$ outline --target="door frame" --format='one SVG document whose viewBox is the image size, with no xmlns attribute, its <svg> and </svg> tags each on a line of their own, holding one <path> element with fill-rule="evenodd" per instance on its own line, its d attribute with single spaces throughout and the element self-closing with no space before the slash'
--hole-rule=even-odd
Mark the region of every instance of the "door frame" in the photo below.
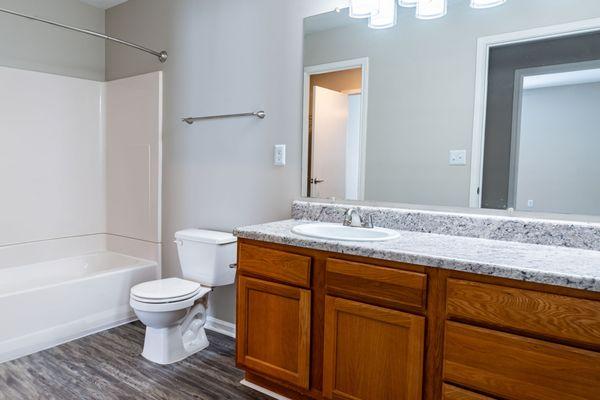
<svg viewBox="0 0 600 400">
<path fill-rule="evenodd" d="M 481 208 L 485 139 L 485 127 L 486 121 L 489 55 L 491 48 L 499 46 L 569 36 L 592 32 L 600 30 L 600 18 L 593 18 L 569 23 L 553 25 L 491 36 L 482 37 L 477 40 L 476 73 L 474 103 L 473 134 L 472 140 L 470 185 L 469 196 L 469 208 Z"/>
<path fill-rule="evenodd" d="M 301 191 L 302 197 L 307 197 L 308 191 L 308 178 L 309 136 L 309 121 L 310 81 L 311 75 L 347 70 L 357 68 L 361 68 L 362 76 L 362 87 L 360 135 L 359 172 L 358 195 L 358 200 L 364 200 L 365 184 L 367 124 L 369 60 L 367 56 L 363 58 L 351 59 L 342 61 L 304 67 L 303 95 L 302 132 L 302 164 Z"/>
</svg>

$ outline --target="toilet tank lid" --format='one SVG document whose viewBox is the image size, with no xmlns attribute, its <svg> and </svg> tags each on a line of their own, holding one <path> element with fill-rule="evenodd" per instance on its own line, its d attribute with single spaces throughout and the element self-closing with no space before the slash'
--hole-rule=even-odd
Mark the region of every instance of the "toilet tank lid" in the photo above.
<svg viewBox="0 0 600 400">
<path fill-rule="evenodd" d="M 199 229 L 185 229 L 175 233 L 175 238 L 181 240 L 186 240 L 205 243 L 212 244 L 219 244 L 217 245 L 232 243 L 237 241 L 237 239 L 233 234 L 226 232 L 215 231 Z"/>
</svg>

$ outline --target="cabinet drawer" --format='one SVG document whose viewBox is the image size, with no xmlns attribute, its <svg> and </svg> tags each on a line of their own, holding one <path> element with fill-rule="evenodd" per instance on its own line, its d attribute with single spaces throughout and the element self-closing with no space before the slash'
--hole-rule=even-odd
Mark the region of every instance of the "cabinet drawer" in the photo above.
<svg viewBox="0 0 600 400">
<path fill-rule="evenodd" d="M 493 398 L 476 393 L 454 386 L 446 384 L 443 384 L 443 400 L 494 400 Z"/>
<path fill-rule="evenodd" d="M 390 268 L 329 258 L 326 264 L 326 285 L 328 293 L 390 307 L 409 306 L 420 308 L 425 308 L 427 275 L 419 273 L 406 271 Z"/>
<path fill-rule="evenodd" d="M 453 279 L 448 279 L 447 313 L 448 317 L 522 331 L 531 334 L 585 344 L 600 349 L 600 302 L 574 298 L 558 295 L 494 285 Z"/>
<path fill-rule="evenodd" d="M 239 245 L 238 264 L 238 271 L 244 273 L 248 273 L 303 287 L 310 288 L 310 278 L 311 258 L 309 257 L 242 243 Z"/>
<path fill-rule="evenodd" d="M 447 322 L 444 351 L 444 380 L 508 400 L 569 400 L 596 399 L 600 398 L 600 353 L 584 350 L 467 325 L 455 322 Z"/>
</svg>

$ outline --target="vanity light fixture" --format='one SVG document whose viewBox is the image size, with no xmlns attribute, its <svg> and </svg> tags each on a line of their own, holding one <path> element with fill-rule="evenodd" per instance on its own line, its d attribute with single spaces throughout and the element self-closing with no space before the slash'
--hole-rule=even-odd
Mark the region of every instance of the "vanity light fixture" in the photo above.
<svg viewBox="0 0 600 400">
<path fill-rule="evenodd" d="M 397 13 L 396 0 L 379 0 L 379 11 L 377 15 L 370 15 L 368 27 L 375 29 L 383 29 L 392 27 L 396 25 L 397 21 Z"/>
<path fill-rule="evenodd" d="M 416 18 L 421 19 L 434 19 L 444 17 L 447 13 L 447 0 L 418 0 L 416 8 Z"/>
<path fill-rule="evenodd" d="M 352 18 L 367 18 L 379 14 L 380 0 L 350 0 L 350 11 L 349 16 Z"/>
<path fill-rule="evenodd" d="M 489 8 L 497 6 L 504 4 L 507 0 L 471 0 L 470 7 L 476 9 L 480 9 Z"/>
<path fill-rule="evenodd" d="M 355 18 L 369 18 L 369 27 L 375 29 L 381 29 L 393 27 L 397 24 L 397 9 L 396 0 L 350 0 L 350 17 Z M 397 0 L 400 7 L 416 7 L 416 18 L 426 20 L 440 18 L 447 14 L 448 0 Z M 504 4 L 508 0 L 469 0 L 471 9 L 482 9 L 494 7 Z"/>
</svg>

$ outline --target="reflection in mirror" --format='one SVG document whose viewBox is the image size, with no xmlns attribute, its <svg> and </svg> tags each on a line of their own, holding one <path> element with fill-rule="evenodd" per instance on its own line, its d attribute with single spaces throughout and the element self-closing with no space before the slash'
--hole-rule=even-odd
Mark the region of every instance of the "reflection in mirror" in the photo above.
<svg viewBox="0 0 600 400">
<path fill-rule="evenodd" d="M 575 11 L 566 4 L 534 0 L 530 2 L 509 1 L 497 8 L 482 10 L 469 7 L 470 2 L 448 1 L 447 16 L 431 21 L 416 20 L 414 8 L 398 7 L 396 23 L 387 29 L 372 29 L 365 19 L 350 18 L 346 9 L 309 17 L 304 21 L 304 48 L 303 195 L 315 198 L 360 200 L 434 206 L 464 207 L 557 213 L 600 215 L 600 112 L 600 23 L 579 28 L 578 23 L 549 25 L 540 30 L 536 7 L 552 8 L 552 14 L 564 16 Z M 590 3 L 578 10 L 588 18 L 600 16 L 600 3 Z"/>
<path fill-rule="evenodd" d="M 512 208 L 523 211 L 600 215 L 600 158 L 598 154 L 600 147 L 600 62 L 599 32 L 582 35 L 574 35 L 492 48 L 490 52 L 482 189 L 482 207 L 501 209 Z"/>
<path fill-rule="evenodd" d="M 518 210 L 539 210 L 547 212 L 591 214 L 600 214 L 600 63 L 594 62 L 587 66 L 576 64 L 528 69 L 518 71 L 520 95 L 517 104 L 520 108 L 515 115 L 516 130 L 514 136 L 516 151 L 512 154 L 514 170 L 511 180 L 512 192 L 508 204 Z"/>
<path fill-rule="evenodd" d="M 363 67 L 358 60 L 359 66 L 328 65 L 316 66 L 308 73 L 310 82 L 309 107 L 308 186 L 307 193 L 308 197 L 334 198 L 356 200 L 363 199 L 362 174 L 360 162 L 362 103 L 364 89 L 362 81 Z"/>
</svg>

